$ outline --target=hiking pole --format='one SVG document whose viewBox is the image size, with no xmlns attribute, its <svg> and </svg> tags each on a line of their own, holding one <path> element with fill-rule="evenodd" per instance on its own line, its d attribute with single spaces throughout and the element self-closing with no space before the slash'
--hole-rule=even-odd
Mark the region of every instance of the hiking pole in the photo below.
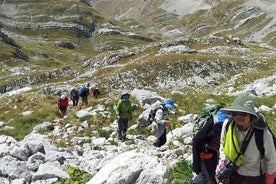
<svg viewBox="0 0 276 184">
<path fill-rule="evenodd" d="M 169 123 L 169 128 L 171 132 L 172 137 L 173 139 L 173 134 L 172 129 L 170 124 Z"/>
</svg>

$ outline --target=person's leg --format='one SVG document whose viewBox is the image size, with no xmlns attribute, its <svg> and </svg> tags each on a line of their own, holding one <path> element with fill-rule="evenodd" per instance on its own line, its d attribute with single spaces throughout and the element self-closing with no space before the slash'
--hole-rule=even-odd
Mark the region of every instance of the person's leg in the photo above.
<svg viewBox="0 0 276 184">
<path fill-rule="evenodd" d="M 78 106 L 79 101 L 79 97 L 77 97 L 76 100 L 76 106 Z"/>
<path fill-rule="evenodd" d="M 164 145 L 165 144 L 167 139 L 166 138 L 166 129 L 164 129 L 164 131 L 160 138 L 160 146 Z"/>
<path fill-rule="evenodd" d="M 62 119 L 66 114 L 66 111 L 61 111 L 61 115 Z"/>
<path fill-rule="evenodd" d="M 206 179 L 206 184 L 215 184 L 216 182 L 215 175 L 215 171 L 216 165 L 214 163 L 213 158 L 209 158 L 211 159 L 201 160 L 201 169 L 202 173 Z"/>
<path fill-rule="evenodd" d="M 123 119 L 122 128 L 122 138 L 125 139 L 126 139 L 127 130 L 128 126 L 128 119 Z"/>
<path fill-rule="evenodd" d="M 78 104 L 78 98 L 74 97 L 73 101 L 74 99 L 73 103 L 73 106 L 77 106 Z"/>
<path fill-rule="evenodd" d="M 166 130 L 164 130 L 163 134 L 158 138 L 157 139 L 157 140 L 153 145 L 157 147 L 160 147 L 166 143 Z"/>
<path fill-rule="evenodd" d="M 66 113 L 66 108 L 62 107 L 60 107 L 59 109 L 60 111 L 60 115 L 62 119 L 65 115 Z"/>
<path fill-rule="evenodd" d="M 208 153 L 212 153 L 213 156 L 212 157 L 208 159 L 202 160 L 202 164 L 206 166 L 202 166 L 203 174 L 205 174 L 206 180 L 207 178 L 207 183 L 210 184 L 208 183 L 212 184 L 210 183 L 216 183 L 216 179 L 215 177 L 216 173 L 216 169 L 218 162 L 219 157 L 218 156 L 218 150 L 213 149 L 209 148 L 211 149 L 208 149 Z"/>
<path fill-rule="evenodd" d="M 79 108 L 80 110 L 82 106 L 84 102 L 84 101 L 83 97 L 81 97 L 81 102 L 80 103 Z"/>
<path fill-rule="evenodd" d="M 189 181 L 191 182 L 187 184 L 206 184 L 207 181 L 206 180 L 205 176 L 201 173 L 200 173 L 192 180 Z"/>
<path fill-rule="evenodd" d="M 84 96 L 84 103 L 87 107 L 88 105 L 88 96 Z"/>
<path fill-rule="evenodd" d="M 122 119 L 119 119 L 118 122 L 118 127 L 117 132 L 118 136 L 117 134 L 118 140 L 122 140 L 122 134 L 123 124 Z"/>
</svg>

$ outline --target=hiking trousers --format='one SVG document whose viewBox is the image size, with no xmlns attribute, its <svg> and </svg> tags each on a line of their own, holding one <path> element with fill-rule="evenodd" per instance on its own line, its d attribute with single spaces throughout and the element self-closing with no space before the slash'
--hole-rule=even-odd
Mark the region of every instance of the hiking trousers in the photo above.
<svg viewBox="0 0 276 184">
<path fill-rule="evenodd" d="M 266 179 L 265 175 L 257 176 L 256 177 L 252 176 L 245 176 L 239 175 L 236 171 L 231 177 L 230 175 L 230 180 L 229 184 L 235 184 L 239 183 L 250 184 L 266 184 Z"/>
<path fill-rule="evenodd" d="M 125 118 L 120 118 L 118 121 L 118 129 L 117 131 L 118 135 L 118 139 L 121 140 L 126 139 L 127 130 L 128 126 L 128 118 L 124 119 Z"/>
<path fill-rule="evenodd" d="M 165 128 L 163 133 L 157 140 L 153 145 L 157 147 L 160 147 L 166 143 L 166 128 Z"/>
<path fill-rule="evenodd" d="M 72 98 L 73 106 L 77 106 L 78 104 L 79 97 L 73 96 Z"/>
</svg>

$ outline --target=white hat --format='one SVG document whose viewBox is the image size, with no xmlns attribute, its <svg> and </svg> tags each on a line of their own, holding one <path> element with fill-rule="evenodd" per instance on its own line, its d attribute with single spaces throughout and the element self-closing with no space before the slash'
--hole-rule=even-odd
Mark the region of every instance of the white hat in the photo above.
<svg viewBox="0 0 276 184">
<path fill-rule="evenodd" d="M 61 97 L 60 97 L 62 100 L 65 99 L 65 95 L 61 95 Z"/>
</svg>

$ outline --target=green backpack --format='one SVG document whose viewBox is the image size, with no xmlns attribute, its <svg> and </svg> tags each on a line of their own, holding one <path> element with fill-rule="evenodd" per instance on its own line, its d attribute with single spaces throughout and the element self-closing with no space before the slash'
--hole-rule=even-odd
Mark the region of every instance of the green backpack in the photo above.
<svg viewBox="0 0 276 184">
<path fill-rule="evenodd" d="M 219 105 L 212 105 L 214 104 L 206 106 L 203 108 L 202 108 L 197 118 L 195 119 L 193 129 L 193 136 L 195 136 L 207 122 L 209 118 L 214 117 L 214 115 L 223 107 Z"/>
</svg>

